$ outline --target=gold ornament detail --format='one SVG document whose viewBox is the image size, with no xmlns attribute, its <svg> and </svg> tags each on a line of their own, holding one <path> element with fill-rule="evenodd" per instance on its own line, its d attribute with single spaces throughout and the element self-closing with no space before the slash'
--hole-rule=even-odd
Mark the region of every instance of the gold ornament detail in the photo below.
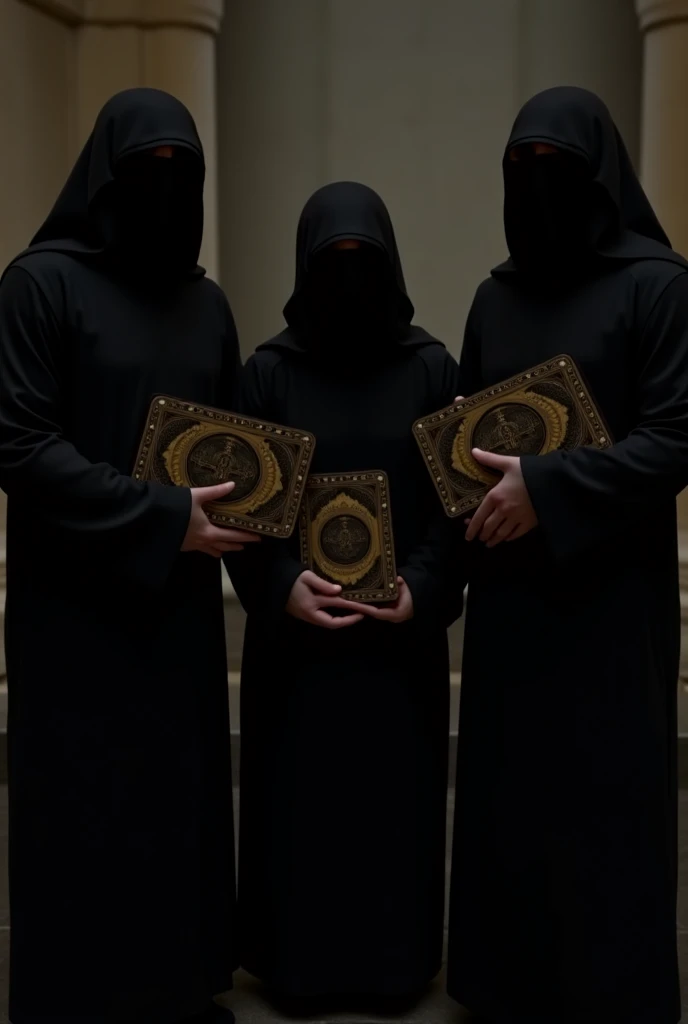
<svg viewBox="0 0 688 1024">
<path fill-rule="evenodd" d="M 541 455 L 558 449 L 565 438 L 569 420 L 568 410 L 564 405 L 551 398 L 525 390 L 521 390 L 495 400 L 492 409 L 496 410 L 499 420 L 497 428 L 517 454 L 520 440 L 525 436 L 517 421 L 507 419 L 506 406 L 525 406 L 539 414 L 544 424 L 545 436 L 539 451 Z M 464 417 L 458 430 L 452 446 L 452 467 L 470 479 L 490 487 L 499 480 L 499 474 L 489 470 L 474 459 L 472 449 L 476 446 L 473 439 L 476 426 L 491 410 L 482 406 Z"/>
<path fill-rule="evenodd" d="M 323 507 L 311 524 L 313 556 L 314 560 L 323 572 L 343 586 L 353 586 L 366 576 L 371 570 L 380 556 L 379 538 L 376 519 L 361 502 L 341 492 Z M 363 524 L 370 539 L 369 547 L 365 555 L 352 565 L 344 565 L 333 562 L 324 552 L 321 541 L 323 531 L 332 520 L 344 516 L 350 517 L 357 520 Z"/>
<path fill-rule="evenodd" d="M 188 487 L 192 485 L 188 464 L 191 453 L 201 440 L 213 436 L 226 438 L 226 450 L 213 468 L 218 475 L 217 484 L 223 483 L 232 478 L 232 441 L 235 436 L 255 453 L 260 470 L 255 486 L 242 498 L 236 501 L 222 502 L 213 502 L 207 506 L 215 512 L 230 512 L 235 515 L 246 515 L 252 513 L 266 504 L 283 488 L 282 473 L 276 458 L 266 440 L 258 439 L 234 427 L 231 433 L 220 432 L 215 424 L 203 423 L 194 425 L 171 441 L 163 455 L 168 474 L 175 485 Z"/>
</svg>

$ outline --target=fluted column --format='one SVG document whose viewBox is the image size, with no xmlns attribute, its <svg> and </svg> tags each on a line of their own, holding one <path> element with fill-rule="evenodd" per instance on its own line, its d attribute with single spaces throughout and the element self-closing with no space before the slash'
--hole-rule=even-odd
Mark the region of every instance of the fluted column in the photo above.
<svg viewBox="0 0 688 1024">
<path fill-rule="evenodd" d="M 688 0 L 636 0 L 636 7 L 644 37 L 644 63 L 641 144 L 641 176 L 648 195 L 675 248 L 688 257 L 688 64 Z M 678 498 L 679 535 L 683 632 L 681 676 L 684 681 L 688 680 L 688 491 Z"/>
<path fill-rule="evenodd" d="M 685 113 L 688 100 L 688 0 L 635 0 L 644 36 L 644 69 L 642 111 L 641 174 L 645 188 L 654 207 L 678 251 L 688 254 L 688 188 L 686 184 L 686 169 L 688 165 L 688 118 Z"/>
</svg>

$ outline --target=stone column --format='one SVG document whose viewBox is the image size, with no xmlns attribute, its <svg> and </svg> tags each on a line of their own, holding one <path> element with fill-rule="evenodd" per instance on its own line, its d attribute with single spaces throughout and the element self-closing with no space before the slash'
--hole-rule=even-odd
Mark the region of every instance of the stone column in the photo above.
<svg viewBox="0 0 688 1024">
<path fill-rule="evenodd" d="M 642 105 L 641 160 L 641 174 L 646 191 L 675 248 L 688 255 L 688 190 L 686 186 L 686 168 L 688 164 L 688 119 L 686 115 L 686 102 L 688 98 L 688 0 L 635 0 L 644 39 L 644 72 Z"/>
<path fill-rule="evenodd" d="M 641 175 L 646 192 L 670 238 L 675 249 L 688 257 L 688 189 L 686 178 L 688 163 L 688 118 L 685 113 L 688 97 L 688 0 L 636 0 L 636 7 L 644 37 L 644 64 L 641 143 Z M 678 498 L 679 536 L 683 633 L 681 675 L 684 686 L 688 681 L 688 492 L 684 491 Z"/>
</svg>

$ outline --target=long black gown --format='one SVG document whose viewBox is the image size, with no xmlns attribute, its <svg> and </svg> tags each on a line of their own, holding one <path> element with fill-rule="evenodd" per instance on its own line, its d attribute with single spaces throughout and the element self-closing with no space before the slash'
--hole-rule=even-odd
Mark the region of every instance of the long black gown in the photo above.
<svg viewBox="0 0 688 1024">
<path fill-rule="evenodd" d="M 174 99 L 151 89 L 122 93 L 107 105 L 35 247 L 14 260 L 0 286 L 0 483 L 8 495 L 8 596 L 6 622 L 9 710 L 11 961 L 11 1018 L 14 1024 L 41 1022 L 174 1021 L 205 1006 L 211 997 L 230 988 L 233 959 L 234 869 L 227 686 L 220 565 L 200 554 L 179 554 L 191 510 L 189 491 L 134 482 L 130 477 L 149 401 L 158 392 L 230 407 L 240 362 L 231 312 L 220 289 L 197 270 L 162 290 L 117 271 L 88 230 L 86 179 L 100 187 L 124 147 L 148 147 L 170 139 L 190 150 L 202 170 L 202 151 L 189 113 Z"/>
<path fill-rule="evenodd" d="M 669 249 L 602 103 L 580 90 L 555 90 L 526 105 L 509 144 L 543 138 L 586 154 L 617 225 L 612 238 L 601 239 L 588 271 L 551 290 L 528 283 L 512 259 L 479 288 L 469 319 L 461 363 L 460 392 L 468 395 L 560 353 L 569 353 L 582 370 L 617 442 L 610 450 L 522 458 L 524 477 L 540 526 L 520 541 L 465 552 L 470 574 L 463 667 L 449 945 L 449 992 L 461 1003 L 492 1021 L 640 1022 L 674 1024 L 680 1017 L 676 935 L 677 834 L 676 709 L 680 632 L 675 495 L 688 481 L 688 276 L 684 261 Z"/>
<path fill-rule="evenodd" d="M 452 538 L 410 430 L 413 420 L 453 400 L 458 366 L 441 344 L 408 322 L 414 310 L 406 297 L 390 219 L 379 197 L 363 186 L 344 182 L 319 191 L 306 206 L 299 228 L 296 293 L 285 312 L 292 327 L 261 347 L 245 366 L 244 399 L 246 412 L 313 431 L 317 438 L 313 472 L 382 468 L 389 474 L 398 566 L 413 594 L 417 618 L 401 626 L 369 620 L 334 633 L 288 617 L 284 611 L 291 588 L 301 571 L 297 539 L 272 544 L 266 580 L 250 601 L 242 673 L 241 727 L 242 731 L 239 908 L 242 965 L 281 993 L 294 996 L 403 995 L 422 989 L 439 970 L 442 958 L 449 687 L 447 624 L 461 612 L 461 589 L 453 591 L 447 554 Z M 376 356 L 374 337 L 367 349 L 323 336 L 324 358 L 315 358 L 305 346 L 298 310 L 311 255 L 326 243 L 351 236 L 382 246 L 396 268 L 403 323 L 383 359 Z M 249 560 L 268 554 L 266 543 L 262 552 L 246 552 Z"/>
</svg>

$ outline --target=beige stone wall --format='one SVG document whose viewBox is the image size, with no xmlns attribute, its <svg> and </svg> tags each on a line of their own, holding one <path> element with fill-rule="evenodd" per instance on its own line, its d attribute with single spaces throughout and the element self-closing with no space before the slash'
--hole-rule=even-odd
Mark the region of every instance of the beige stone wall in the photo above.
<svg viewBox="0 0 688 1024">
<path fill-rule="evenodd" d="M 219 166 L 221 277 L 235 312 L 245 354 L 282 326 L 281 309 L 292 285 L 295 229 L 300 208 L 313 188 L 339 178 L 361 179 L 379 190 L 390 206 L 418 319 L 459 353 L 466 314 L 476 286 L 503 253 L 501 157 L 508 130 L 519 105 L 536 90 L 557 84 L 577 84 L 595 89 L 606 99 L 637 158 L 640 82 L 640 33 L 631 0 L 374 0 L 233 0 L 227 6 L 218 51 Z"/>
</svg>

